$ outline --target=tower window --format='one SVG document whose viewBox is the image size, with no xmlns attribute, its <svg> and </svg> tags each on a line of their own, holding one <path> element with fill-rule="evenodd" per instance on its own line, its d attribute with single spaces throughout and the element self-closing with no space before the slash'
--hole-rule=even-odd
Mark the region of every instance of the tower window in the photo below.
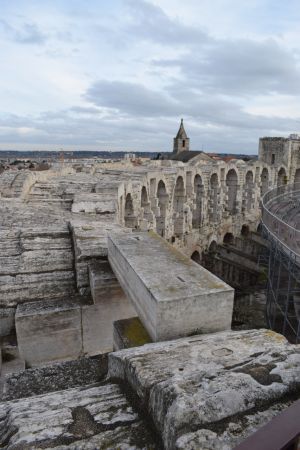
<svg viewBox="0 0 300 450">
<path fill-rule="evenodd" d="M 271 163 L 272 164 L 276 163 L 275 162 L 275 154 L 272 154 Z"/>
<path fill-rule="evenodd" d="M 185 145 L 185 140 L 183 140 L 182 142 L 182 146 L 184 149 Z"/>
</svg>

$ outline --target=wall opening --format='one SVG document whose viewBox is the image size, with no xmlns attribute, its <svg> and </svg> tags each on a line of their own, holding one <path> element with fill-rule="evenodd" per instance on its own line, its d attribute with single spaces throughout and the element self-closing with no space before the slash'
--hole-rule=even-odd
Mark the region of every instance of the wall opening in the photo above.
<svg viewBox="0 0 300 450">
<path fill-rule="evenodd" d="M 175 189 L 174 192 L 173 205 L 173 209 L 174 215 L 173 213 L 174 225 L 174 232 L 175 236 L 179 236 L 183 234 L 184 230 L 184 209 L 185 195 L 184 182 L 182 176 L 179 176 L 176 181 Z"/>
<path fill-rule="evenodd" d="M 300 183 L 300 169 L 297 169 L 295 173 L 295 175 L 294 182 L 296 183 Z"/>
<path fill-rule="evenodd" d="M 267 169 L 268 168 L 264 168 L 261 173 L 261 181 L 261 196 L 262 196 L 268 191 L 269 185 L 269 173 Z"/>
<path fill-rule="evenodd" d="M 231 214 L 235 214 L 237 211 L 236 204 L 238 185 L 238 179 L 237 174 L 234 169 L 230 169 L 227 174 L 226 178 L 227 192 L 227 209 Z"/>
<path fill-rule="evenodd" d="M 248 171 L 246 175 L 246 180 L 244 193 L 245 197 L 245 208 L 247 211 L 251 211 L 252 207 L 253 209 L 254 199 L 254 182 L 253 175 L 252 171 Z"/>
<path fill-rule="evenodd" d="M 277 186 L 280 186 L 286 184 L 287 182 L 286 172 L 284 168 L 281 168 L 278 173 Z"/>
<path fill-rule="evenodd" d="M 218 221 L 219 213 L 218 208 L 219 186 L 218 175 L 215 173 L 211 175 L 210 182 L 210 186 L 208 203 L 209 205 L 209 209 L 208 213 L 210 221 L 214 222 Z"/>
<path fill-rule="evenodd" d="M 202 222 L 202 207 L 203 189 L 203 185 L 201 176 L 197 174 L 194 179 L 194 208 L 193 213 L 192 224 L 193 228 L 198 228 L 201 226 Z"/>
<path fill-rule="evenodd" d="M 125 210 L 124 219 L 125 227 L 132 228 L 136 228 L 137 226 L 137 219 L 134 214 L 133 202 L 132 197 L 130 193 L 129 192 L 126 196 L 125 203 Z"/>
<path fill-rule="evenodd" d="M 226 233 L 223 239 L 223 243 L 226 244 L 230 245 L 234 245 L 234 237 L 232 233 Z"/>
<path fill-rule="evenodd" d="M 158 184 L 157 190 L 158 206 L 159 212 L 157 216 L 156 217 L 156 229 L 157 233 L 163 237 L 165 236 L 166 220 L 166 215 L 168 200 L 168 196 L 164 182 L 161 179 Z"/>
<path fill-rule="evenodd" d="M 192 255 L 191 254 L 191 259 L 196 262 L 196 263 L 201 264 L 201 257 L 199 251 L 194 251 Z"/>
<path fill-rule="evenodd" d="M 249 226 L 244 224 L 241 229 L 241 235 L 245 237 L 249 235 L 250 231 Z"/>
</svg>

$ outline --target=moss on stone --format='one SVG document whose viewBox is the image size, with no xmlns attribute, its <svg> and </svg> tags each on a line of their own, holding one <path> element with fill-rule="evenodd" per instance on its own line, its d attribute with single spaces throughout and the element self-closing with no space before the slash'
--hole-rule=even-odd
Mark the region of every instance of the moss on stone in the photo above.
<svg viewBox="0 0 300 450">
<path fill-rule="evenodd" d="M 126 347 L 128 348 L 132 347 L 141 346 L 148 343 L 151 343 L 152 341 L 149 335 L 139 319 L 139 318 L 135 317 L 127 320 L 121 321 L 123 322 L 122 331 L 123 338 L 126 343 Z"/>
</svg>

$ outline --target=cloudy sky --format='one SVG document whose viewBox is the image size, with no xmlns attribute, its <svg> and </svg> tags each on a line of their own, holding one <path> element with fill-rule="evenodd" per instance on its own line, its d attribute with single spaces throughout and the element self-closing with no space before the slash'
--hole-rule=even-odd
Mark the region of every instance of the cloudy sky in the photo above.
<svg viewBox="0 0 300 450">
<path fill-rule="evenodd" d="M 256 153 L 259 136 L 284 135 L 300 131 L 300 15 L 299 0 L 184 0 L 46 0 L 0 0 L 0 149 L 73 149 L 169 151 L 182 116 L 193 149 L 220 152 Z"/>
</svg>

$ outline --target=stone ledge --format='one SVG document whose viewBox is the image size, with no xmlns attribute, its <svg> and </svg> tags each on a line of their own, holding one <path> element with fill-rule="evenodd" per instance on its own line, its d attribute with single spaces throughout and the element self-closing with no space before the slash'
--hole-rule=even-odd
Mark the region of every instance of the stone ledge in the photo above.
<svg viewBox="0 0 300 450">
<path fill-rule="evenodd" d="M 218 435 L 220 423 L 230 423 L 231 419 L 235 422 L 241 417 L 258 412 L 266 411 L 274 404 L 288 398 L 300 396 L 300 347 L 289 344 L 284 337 L 269 330 L 249 330 L 247 331 L 228 331 L 207 335 L 201 335 L 169 342 L 150 344 L 137 348 L 120 351 L 109 355 L 109 376 L 115 379 L 119 379 L 128 384 L 138 396 L 142 405 L 151 416 L 167 450 L 173 450 L 183 435 L 208 429 Z M 219 449 L 217 445 L 211 448 Z"/>
</svg>

